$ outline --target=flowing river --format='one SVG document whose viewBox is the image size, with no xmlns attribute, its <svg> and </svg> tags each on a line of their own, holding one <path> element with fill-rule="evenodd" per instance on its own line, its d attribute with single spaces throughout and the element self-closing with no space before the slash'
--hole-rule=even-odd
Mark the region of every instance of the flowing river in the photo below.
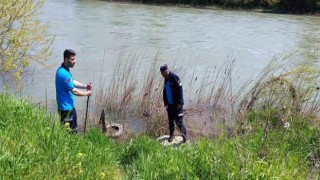
<svg viewBox="0 0 320 180">
<path fill-rule="evenodd" d="M 62 54 L 65 48 L 73 48 L 77 54 L 77 63 L 71 71 L 75 79 L 83 83 L 91 82 L 95 85 L 96 89 L 100 82 L 100 77 L 109 80 L 115 63 L 123 53 L 141 52 L 143 54 L 142 63 L 147 63 L 159 53 L 160 63 L 167 63 L 178 57 L 181 59 L 182 66 L 195 66 L 200 70 L 210 66 L 218 66 L 231 58 L 236 60 L 235 71 L 245 77 L 261 71 L 266 64 L 276 55 L 297 51 L 299 59 L 305 59 L 319 47 L 320 41 L 320 16 L 304 16 L 273 14 L 238 11 L 215 10 L 188 8 L 119 3 L 113 3 L 95 0 L 88 0 L 84 1 L 78 0 L 47 0 L 42 8 L 40 17 L 42 21 L 50 23 L 49 33 L 55 36 L 53 44 L 53 54 L 48 61 L 54 65 L 52 69 L 37 69 L 32 86 L 25 88 L 26 96 L 42 103 L 49 102 L 49 110 L 55 111 L 55 90 L 54 79 L 56 70 L 63 60 Z M 76 98 L 77 108 L 84 111 L 86 102 L 86 98 Z"/>
</svg>

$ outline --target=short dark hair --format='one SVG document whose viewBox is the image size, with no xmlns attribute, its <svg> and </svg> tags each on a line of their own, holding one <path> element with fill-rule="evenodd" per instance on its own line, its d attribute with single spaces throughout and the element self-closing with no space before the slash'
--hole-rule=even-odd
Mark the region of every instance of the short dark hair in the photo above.
<svg viewBox="0 0 320 180">
<path fill-rule="evenodd" d="M 63 54 L 65 60 L 65 58 L 68 58 L 69 60 L 70 56 L 75 56 L 76 54 L 74 50 L 70 49 L 66 49 Z"/>
</svg>

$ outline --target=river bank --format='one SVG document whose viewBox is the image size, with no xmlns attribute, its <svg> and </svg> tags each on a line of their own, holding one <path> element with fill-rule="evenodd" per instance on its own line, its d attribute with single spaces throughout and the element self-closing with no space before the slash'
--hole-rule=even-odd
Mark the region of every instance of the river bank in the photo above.
<svg viewBox="0 0 320 180">
<path fill-rule="evenodd" d="M 114 0 L 116 1 L 108 0 L 103 1 L 112 2 L 137 3 L 152 5 L 171 6 L 176 6 L 186 8 L 191 8 L 189 7 L 195 8 L 215 10 L 235 10 L 255 12 L 265 13 L 286 14 L 314 15 L 319 16 L 320 10 L 320 1 L 316 0 L 310 1 L 303 0 L 298 2 L 281 0 L 275 1 L 269 0 L 265 1 L 261 0 L 251 1 L 243 1 L 237 0 L 233 1 L 227 0 L 221 0 L 217 1 L 211 0 L 178 0 L 180 1 L 174 0 Z"/>
</svg>

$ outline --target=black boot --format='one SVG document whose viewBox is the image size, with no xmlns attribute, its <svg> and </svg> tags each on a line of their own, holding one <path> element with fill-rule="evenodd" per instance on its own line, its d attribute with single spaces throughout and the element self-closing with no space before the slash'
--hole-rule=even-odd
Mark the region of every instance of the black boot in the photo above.
<svg viewBox="0 0 320 180">
<path fill-rule="evenodd" d="M 182 143 L 186 143 L 187 139 L 187 138 L 186 134 L 182 134 L 182 139 L 183 137 Z"/>
<path fill-rule="evenodd" d="M 183 114 L 183 113 L 181 113 L 182 112 L 184 111 L 180 110 L 182 111 L 180 112 L 182 115 L 180 117 L 180 114 L 179 114 L 176 120 L 176 123 L 181 133 L 183 138 L 182 143 L 185 143 L 187 140 L 187 130 L 183 122 Z"/>
<path fill-rule="evenodd" d="M 187 140 L 187 131 L 185 127 L 186 126 L 182 126 L 181 130 L 182 138 L 183 138 L 182 143 L 185 143 Z"/>
<path fill-rule="evenodd" d="M 171 131 L 170 129 L 170 136 L 168 140 L 168 142 L 172 142 L 174 138 L 174 131 Z"/>
</svg>

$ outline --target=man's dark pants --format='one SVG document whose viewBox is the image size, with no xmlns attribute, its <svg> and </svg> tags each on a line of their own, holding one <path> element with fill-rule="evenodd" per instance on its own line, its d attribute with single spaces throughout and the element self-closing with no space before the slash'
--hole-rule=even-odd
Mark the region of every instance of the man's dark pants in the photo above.
<svg viewBox="0 0 320 180">
<path fill-rule="evenodd" d="M 185 126 L 183 122 L 183 107 L 182 105 L 180 109 L 177 109 L 177 105 L 168 105 L 167 111 L 168 111 L 169 126 L 170 136 L 172 136 L 174 135 L 174 131 L 175 125 L 175 123 L 180 130 L 183 136 L 186 137 L 186 135 L 187 131 Z"/>
<path fill-rule="evenodd" d="M 77 133 L 77 128 L 78 130 L 77 123 L 77 114 L 75 109 L 71 109 L 73 110 L 65 111 L 60 111 L 60 110 L 58 111 L 61 118 L 61 124 L 64 124 L 69 123 L 69 127 L 70 127 L 72 133 Z"/>
</svg>

